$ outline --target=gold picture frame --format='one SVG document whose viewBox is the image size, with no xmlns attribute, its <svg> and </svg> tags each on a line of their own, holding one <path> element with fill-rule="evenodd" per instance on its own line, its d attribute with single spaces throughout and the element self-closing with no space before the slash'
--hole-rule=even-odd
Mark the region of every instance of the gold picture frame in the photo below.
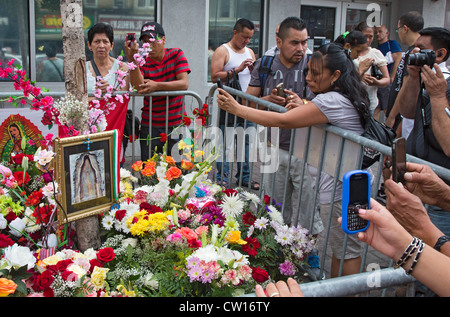
<svg viewBox="0 0 450 317">
<path fill-rule="evenodd" d="M 98 214 L 110 210 L 118 198 L 119 163 L 117 158 L 118 138 L 117 130 L 86 135 L 55 139 L 54 146 L 56 153 L 56 178 L 59 188 L 58 221 L 60 225 Z"/>
</svg>

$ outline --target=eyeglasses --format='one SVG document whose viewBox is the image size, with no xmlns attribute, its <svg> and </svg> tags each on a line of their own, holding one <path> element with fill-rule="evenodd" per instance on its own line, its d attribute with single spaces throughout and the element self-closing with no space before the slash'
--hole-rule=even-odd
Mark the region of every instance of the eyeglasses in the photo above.
<svg viewBox="0 0 450 317">
<path fill-rule="evenodd" d="M 398 27 L 394 30 L 398 33 L 400 31 L 398 30 L 404 26 L 404 25 Z"/>
</svg>

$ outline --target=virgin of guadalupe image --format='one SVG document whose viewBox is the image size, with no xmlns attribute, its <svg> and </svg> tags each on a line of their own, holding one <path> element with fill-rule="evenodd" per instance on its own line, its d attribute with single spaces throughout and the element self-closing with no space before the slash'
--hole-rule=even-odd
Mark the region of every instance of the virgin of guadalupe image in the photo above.
<svg viewBox="0 0 450 317">
<path fill-rule="evenodd" d="M 6 118 L 0 126 L 0 147 L 1 161 L 10 161 L 11 157 L 21 153 L 24 154 L 34 154 L 39 147 L 42 147 L 39 136 L 41 132 L 33 123 L 24 117 L 18 114 L 14 115 L 10 115 L 7 119 Z"/>
<path fill-rule="evenodd" d="M 106 195 L 105 184 L 104 161 L 104 154 L 102 150 L 88 152 L 80 154 L 71 155 L 70 159 L 70 163 L 72 187 L 72 203 L 75 204 L 99 198 Z"/>
</svg>

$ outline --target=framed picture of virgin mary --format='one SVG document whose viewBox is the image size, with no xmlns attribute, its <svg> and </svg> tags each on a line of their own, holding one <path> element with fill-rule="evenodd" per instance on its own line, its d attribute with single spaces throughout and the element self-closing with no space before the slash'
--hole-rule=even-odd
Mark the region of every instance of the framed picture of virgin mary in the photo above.
<svg viewBox="0 0 450 317">
<path fill-rule="evenodd" d="M 58 215 L 58 223 L 62 224 L 74 221 L 110 210 L 118 198 L 118 179 L 119 163 L 117 159 L 117 144 L 118 140 L 117 131 L 115 130 L 87 135 L 56 139 L 54 143 L 56 152 L 56 178 L 59 185 L 61 194 Z"/>
</svg>

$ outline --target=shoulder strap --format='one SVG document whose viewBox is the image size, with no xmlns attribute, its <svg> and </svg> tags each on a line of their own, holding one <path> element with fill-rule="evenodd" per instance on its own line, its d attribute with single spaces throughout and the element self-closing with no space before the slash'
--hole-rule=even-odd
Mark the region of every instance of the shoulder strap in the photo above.
<svg viewBox="0 0 450 317">
<path fill-rule="evenodd" d="M 268 75 L 272 73 L 271 68 L 273 61 L 273 60 L 275 56 L 268 55 L 264 55 L 261 60 L 261 63 L 259 69 L 259 73 L 260 83 L 261 89 L 265 89 L 264 88 Z"/>
<path fill-rule="evenodd" d="M 101 74 L 98 68 L 93 59 L 90 61 L 93 68 L 96 74 L 96 77 L 101 77 Z"/>
</svg>

